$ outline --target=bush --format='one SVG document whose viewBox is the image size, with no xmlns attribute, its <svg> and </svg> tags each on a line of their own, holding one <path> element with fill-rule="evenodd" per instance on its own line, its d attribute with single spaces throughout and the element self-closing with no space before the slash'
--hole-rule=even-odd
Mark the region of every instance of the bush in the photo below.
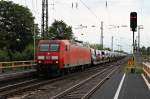
<svg viewBox="0 0 150 99">
<path fill-rule="evenodd" d="M 29 60 L 33 60 L 34 56 L 34 47 L 32 45 L 28 45 L 23 52 L 18 52 L 12 53 L 12 58 L 13 60 L 11 61 L 22 61 Z"/>
<path fill-rule="evenodd" d="M 22 53 L 18 52 L 13 52 L 15 53 L 11 53 L 12 57 L 12 61 L 22 61 L 23 59 Z"/>
<path fill-rule="evenodd" d="M 5 51 L 1 50 L 0 51 L 0 60 L 1 62 L 6 61 L 19 61 L 32 60 L 34 59 L 34 46 L 30 44 L 30 45 L 27 46 L 23 52 L 16 52 L 18 51 L 14 52 L 9 52 L 9 53 Z"/>
<path fill-rule="evenodd" d="M 0 50 L 0 60 L 1 62 L 5 61 L 9 61 L 8 53 L 6 51 Z"/>
<path fill-rule="evenodd" d="M 34 56 L 34 46 L 32 45 L 28 45 L 23 52 L 24 53 L 22 53 L 25 60 L 33 60 Z"/>
</svg>

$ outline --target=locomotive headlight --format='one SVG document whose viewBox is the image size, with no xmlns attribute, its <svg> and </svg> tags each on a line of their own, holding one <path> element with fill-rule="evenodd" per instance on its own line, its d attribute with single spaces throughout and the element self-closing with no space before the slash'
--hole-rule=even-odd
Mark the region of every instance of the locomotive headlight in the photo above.
<svg viewBox="0 0 150 99">
<path fill-rule="evenodd" d="M 50 53 L 47 54 L 50 55 Z"/>
<path fill-rule="evenodd" d="M 51 56 L 51 59 L 54 60 L 58 60 L 58 56 Z"/>
<path fill-rule="evenodd" d="M 58 61 L 55 62 L 58 64 Z"/>
<path fill-rule="evenodd" d="M 42 61 L 38 61 L 39 65 L 41 62 Z"/>
<path fill-rule="evenodd" d="M 40 60 L 44 60 L 44 56 L 38 56 L 39 61 Z"/>
</svg>

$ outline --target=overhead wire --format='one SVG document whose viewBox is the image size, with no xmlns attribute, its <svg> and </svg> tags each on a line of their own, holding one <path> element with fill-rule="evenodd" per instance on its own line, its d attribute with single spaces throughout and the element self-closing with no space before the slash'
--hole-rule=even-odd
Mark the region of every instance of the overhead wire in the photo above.
<svg viewBox="0 0 150 99">
<path fill-rule="evenodd" d="M 88 10 L 99 22 L 99 19 L 96 14 L 92 11 L 90 7 L 89 7 L 81 0 L 79 0 Z"/>
<path fill-rule="evenodd" d="M 99 19 L 95 13 L 93 12 L 89 6 L 85 4 L 83 0 L 79 0 L 85 8 L 87 8 L 90 13 L 99 21 Z M 70 6 L 70 4 L 66 3 L 63 2 L 63 3 L 59 1 L 55 1 L 55 3 L 63 4 L 64 6 L 64 4 Z M 77 2 L 75 2 L 75 7 L 78 8 L 78 6 L 79 6 Z M 72 1 L 71 6 L 72 8 L 74 6 Z"/>
</svg>

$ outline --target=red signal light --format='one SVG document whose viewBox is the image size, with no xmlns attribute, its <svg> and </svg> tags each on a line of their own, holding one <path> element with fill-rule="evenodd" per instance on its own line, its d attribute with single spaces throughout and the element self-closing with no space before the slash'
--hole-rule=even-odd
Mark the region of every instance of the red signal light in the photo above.
<svg viewBox="0 0 150 99">
<path fill-rule="evenodd" d="M 130 27 L 132 31 L 136 31 L 137 25 L 137 13 L 135 12 L 131 12 L 130 15 Z"/>
</svg>

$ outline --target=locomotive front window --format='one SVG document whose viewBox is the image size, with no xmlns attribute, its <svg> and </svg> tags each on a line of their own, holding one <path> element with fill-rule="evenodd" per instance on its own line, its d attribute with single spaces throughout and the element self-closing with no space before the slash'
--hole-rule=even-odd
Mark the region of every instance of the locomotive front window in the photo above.
<svg viewBox="0 0 150 99">
<path fill-rule="evenodd" d="M 50 51 L 55 52 L 59 50 L 59 44 L 51 44 L 50 47 Z"/>
<path fill-rule="evenodd" d="M 40 51 L 44 52 L 49 51 L 49 44 L 40 44 Z"/>
</svg>

